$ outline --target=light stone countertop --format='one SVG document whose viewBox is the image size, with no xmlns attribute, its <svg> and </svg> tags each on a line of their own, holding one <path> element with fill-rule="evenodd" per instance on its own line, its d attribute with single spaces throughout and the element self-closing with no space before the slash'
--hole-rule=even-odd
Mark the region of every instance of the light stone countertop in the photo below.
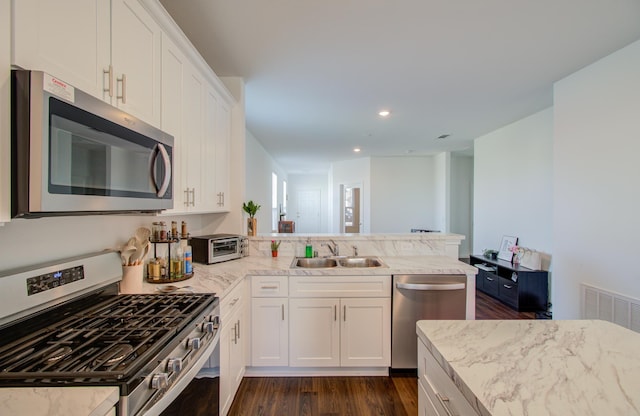
<svg viewBox="0 0 640 416">
<path fill-rule="evenodd" d="M 284 256 L 275 258 L 262 256 L 249 256 L 244 258 L 208 265 L 194 263 L 194 276 L 190 279 L 169 284 L 181 287 L 190 286 L 193 291 L 199 293 L 215 292 L 221 299 L 232 290 L 246 275 L 274 275 L 289 276 L 298 275 L 321 276 L 325 275 L 334 276 L 412 274 L 476 274 L 477 268 L 446 256 L 408 256 L 404 257 L 380 256 L 384 267 L 366 268 L 352 268 L 346 267 L 324 268 L 290 268 L 293 256 Z M 141 293 L 153 293 L 165 284 L 159 284 L 144 282 Z"/>
<path fill-rule="evenodd" d="M 39 387 L 35 388 L 26 387 L 22 388 L 0 388 L 0 415 L 58 416 L 104 416 L 119 402 L 119 391 L 117 387 Z"/>
<path fill-rule="evenodd" d="M 608 322 L 587 320 L 564 321 L 544 320 L 517 320 L 507 321 L 488 320 L 484 321 L 419 321 L 417 325 L 418 336 L 479 414 L 496 416 L 509 415 L 640 415 L 640 334 Z"/>
</svg>

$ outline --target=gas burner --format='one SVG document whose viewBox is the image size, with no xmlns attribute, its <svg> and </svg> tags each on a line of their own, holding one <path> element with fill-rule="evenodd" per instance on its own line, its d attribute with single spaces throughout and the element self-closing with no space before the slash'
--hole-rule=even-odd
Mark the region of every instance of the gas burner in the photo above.
<svg viewBox="0 0 640 416">
<path fill-rule="evenodd" d="M 133 352 L 133 347 L 128 344 L 115 344 L 96 357 L 92 364 L 96 367 L 110 367 L 121 362 Z"/>
<path fill-rule="evenodd" d="M 45 361 L 50 364 L 56 363 L 72 353 L 72 348 L 68 346 L 63 346 L 50 353 L 45 359 Z"/>
</svg>

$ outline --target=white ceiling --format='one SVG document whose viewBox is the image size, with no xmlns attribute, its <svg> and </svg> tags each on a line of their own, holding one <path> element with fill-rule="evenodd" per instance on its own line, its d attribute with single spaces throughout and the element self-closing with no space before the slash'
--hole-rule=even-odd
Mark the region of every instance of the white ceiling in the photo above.
<svg viewBox="0 0 640 416">
<path fill-rule="evenodd" d="M 372 156 L 424 155 L 472 148 L 472 139 L 552 105 L 552 83 L 640 38 L 640 0 L 251 0 L 160 0 L 218 76 L 241 76 L 246 80 L 246 127 L 288 173 L 313 173 L 327 170 L 330 162 Z M 393 111 L 388 119 L 381 119 L 376 113 L 383 108 Z M 355 146 L 363 148 L 359 156 L 351 152 Z M 442 134 L 452 135 L 443 141 L 435 139 Z"/>
</svg>

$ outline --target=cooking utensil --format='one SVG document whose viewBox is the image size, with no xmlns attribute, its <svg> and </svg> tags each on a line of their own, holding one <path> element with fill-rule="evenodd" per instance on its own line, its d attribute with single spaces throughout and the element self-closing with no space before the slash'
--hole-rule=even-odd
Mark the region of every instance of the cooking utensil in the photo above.
<svg viewBox="0 0 640 416">
<path fill-rule="evenodd" d="M 136 249 L 135 245 L 124 245 L 120 250 L 122 265 L 125 266 L 130 265 L 131 257 L 134 253 L 135 253 Z"/>
<path fill-rule="evenodd" d="M 135 235 L 135 237 L 141 242 L 147 241 L 148 242 L 151 234 L 151 230 L 145 227 L 140 227 L 136 230 Z"/>
</svg>

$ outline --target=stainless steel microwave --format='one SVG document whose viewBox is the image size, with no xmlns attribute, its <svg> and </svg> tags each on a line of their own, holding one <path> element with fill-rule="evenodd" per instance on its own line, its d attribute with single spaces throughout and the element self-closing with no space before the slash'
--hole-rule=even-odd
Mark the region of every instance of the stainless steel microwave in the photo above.
<svg viewBox="0 0 640 416">
<path fill-rule="evenodd" d="M 172 136 L 44 72 L 23 70 L 12 70 L 12 217 L 38 217 L 54 215 L 71 215 L 132 212 L 139 213 L 156 212 L 173 207 L 172 180 L 173 140 Z"/>
<path fill-rule="evenodd" d="M 216 234 L 193 237 L 190 242 L 193 252 L 193 261 L 198 263 L 211 264 L 240 258 L 248 255 L 248 241 L 247 237 L 229 234 Z"/>
</svg>

